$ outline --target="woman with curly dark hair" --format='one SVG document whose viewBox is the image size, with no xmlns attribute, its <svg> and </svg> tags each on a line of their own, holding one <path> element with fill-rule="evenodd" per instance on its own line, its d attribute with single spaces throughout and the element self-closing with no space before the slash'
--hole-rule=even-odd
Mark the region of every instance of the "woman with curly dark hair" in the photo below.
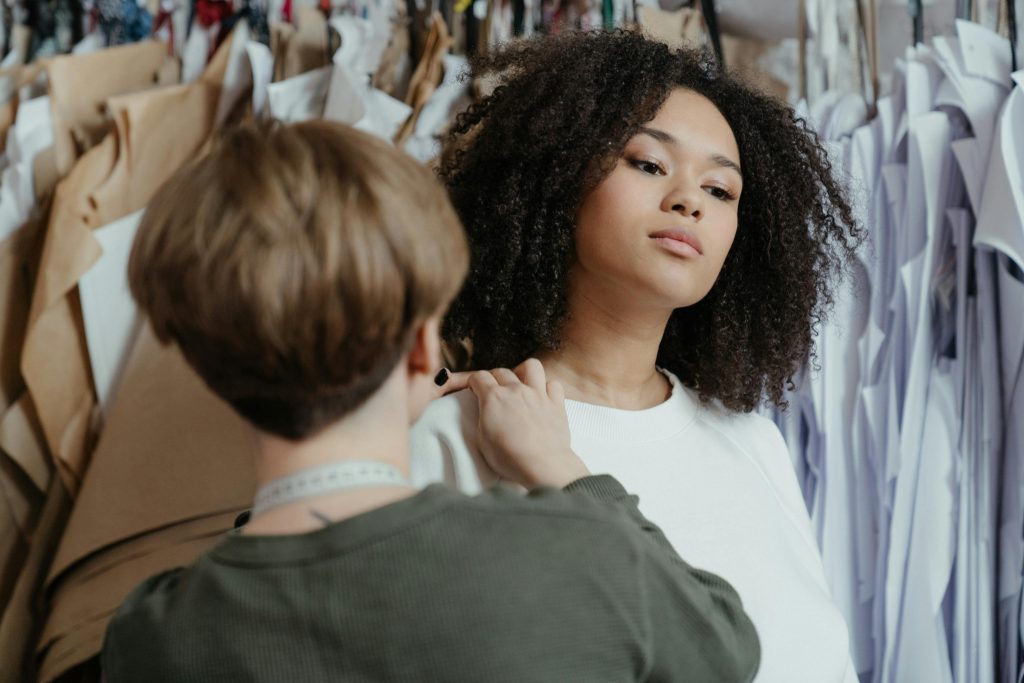
<svg viewBox="0 0 1024 683">
<path fill-rule="evenodd" d="M 496 78 L 497 89 L 460 116 L 448 137 L 440 173 L 468 233 L 472 254 L 471 271 L 444 324 L 445 339 L 466 349 L 466 369 L 511 368 L 534 356 L 564 388 L 573 447 L 590 471 L 612 473 L 640 496 L 641 505 L 689 562 L 723 576 L 735 586 L 757 628 L 763 649 L 758 683 L 854 683 L 846 626 L 830 596 L 809 520 L 784 441 L 773 423 L 751 411 L 766 401 L 782 405 L 785 385 L 811 356 L 813 331 L 832 300 L 830 287 L 862 237 L 818 139 L 789 108 L 723 74 L 701 53 L 671 49 L 634 32 L 574 33 L 517 43 L 473 61 L 474 75 Z M 413 431 L 413 476 L 421 483 L 443 479 L 471 492 L 498 480 L 477 452 L 477 402 L 465 392 L 436 400 Z M 512 371 L 494 370 L 500 384 Z"/>
</svg>

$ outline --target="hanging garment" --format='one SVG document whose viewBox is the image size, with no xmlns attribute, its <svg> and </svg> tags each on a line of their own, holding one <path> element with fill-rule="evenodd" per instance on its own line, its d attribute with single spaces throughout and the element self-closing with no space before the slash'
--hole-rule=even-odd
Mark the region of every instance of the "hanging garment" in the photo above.
<svg viewBox="0 0 1024 683">
<path fill-rule="evenodd" d="M 252 499 L 253 485 L 246 427 L 228 406 L 213 396 L 175 350 L 159 345 L 147 327 L 139 335 L 95 454 L 88 478 L 79 495 L 45 585 L 51 604 L 37 648 L 41 680 L 49 681 L 99 653 L 107 621 L 129 591 L 151 575 L 190 562 L 214 545 Z"/>
<path fill-rule="evenodd" d="M 1022 612 L 1019 589 L 1024 552 L 1020 436 L 1013 404 L 1024 345 L 1022 271 L 1012 255 L 1023 242 L 1018 205 L 1009 205 L 1015 188 L 1024 188 L 1019 170 L 1020 144 L 1003 142 L 998 133 L 1020 129 L 1022 113 L 1010 107 L 1020 90 L 1008 91 L 1009 45 L 991 31 L 959 21 L 955 33 L 909 51 L 894 71 L 892 94 L 879 100 L 875 119 L 848 136 L 839 134 L 837 159 L 855 186 L 870 188 L 858 216 L 869 232 L 869 247 L 855 268 L 866 279 L 866 319 L 852 354 L 838 332 L 855 320 L 841 290 L 816 346 L 823 369 L 802 380 L 786 435 L 795 454 L 830 583 L 850 625 L 852 650 L 862 681 L 1015 681 L 1019 671 Z M 814 123 L 822 136 L 836 136 L 841 128 L 840 94 L 816 101 Z M 845 381 L 854 384 L 856 400 L 850 408 L 838 409 Z M 852 462 L 830 456 L 845 449 Z M 990 196 L 1003 198 L 1002 205 L 988 204 Z M 838 523 L 836 510 L 851 514 Z"/>
<path fill-rule="evenodd" d="M 32 569 L 36 559 L 52 539 L 51 529 L 40 524 L 53 472 L 50 458 L 43 445 L 18 369 L 18 362 L 31 293 L 32 274 L 38 258 L 41 231 L 37 224 L 26 226 L 0 242 L 0 287 L 5 294 L 0 304 L 0 419 L 0 670 L 15 680 L 25 680 L 22 663 L 32 631 L 32 615 L 35 595 Z"/>
<path fill-rule="evenodd" d="M 284 79 L 328 65 L 332 55 L 328 41 L 329 32 L 327 23 L 323 15 L 317 8 L 299 4 L 294 10 L 294 25 L 282 47 L 280 57 L 275 49 L 275 80 Z"/>
<path fill-rule="evenodd" d="M 876 526 L 870 498 L 863 493 L 872 489 L 873 473 L 857 455 L 860 440 L 855 434 L 856 422 L 849 418 L 856 412 L 860 391 L 858 379 L 864 373 L 859 363 L 858 344 L 868 320 L 871 284 L 865 262 L 859 259 L 853 263 L 836 296 L 835 306 L 819 337 L 818 357 L 822 370 L 814 384 L 815 394 L 821 398 L 821 431 L 830 438 L 820 440 L 815 458 L 818 462 L 818 478 L 811 510 L 821 544 L 824 567 L 834 599 L 843 611 L 851 632 L 851 650 L 857 671 L 871 670 L 872 663 L 871 620 L 870 603 L 863 588 L 863 563 L 873 569 L 874 545 L 869 531 Z M 845 143 L 841 158 L 846 160 L 845 171 L 854 191 L 866 202 L 869 188 L 875 186 L 878 168 L 870 142 L 873 128 L 860 127 Z M 863 121 L 866 113 L 862 97 L 838 104 L 831 117 L 832 136 L 841 138 Z M 865 250 L 860 258 L 869 258 Z"/>
<path fill-rule="evenodd" d="M 870 578 L 862 583 L 862 591 L 871 599 L 873 656 L 872 666 L 860 670 L 873 672 L 875 681 L 880 677 L 885 649 L 885 569 L 888 557 L 891 510 L 890 466 L 895 461 L 898 442 L 898 406 L 891 377 L 894 353 L 901 347 L 894 332 L 896 325 L 891 303 L 894 297 L 898 256 L 896 245 L 897 226 L 906 200 L 906 165 L 900 152 L 898 132 L 904 115 L 905 91 L 903 84 L 903 63 L 897 64 L 892 95 L 878 101 L 878 114 L 872 125 L 880 167 L 874 197 L 867 210 L 870 249 L 872 257 L 869 268 L 871 283 L 870 317 L 860 343 L 862 366 L 866 371 L 861 390 L 862 443 L 866 444 L 864 456 L 875 481 L 865 498 L 875 502 L 876 531 L 874 537 L 874 552 L 866 555 L 874 559 Z"/>
<path fill-rule="evenodd" d="M 99 16 L 99 28 L 105 39 L 108 46 L 113 46 L 142 41 L 149 37 L 152 29 L 153 19 L 148 9 L 140 6 L 137 0 L 97 0 L 97 4 Z M 70 50 L 61 50 L 65 52 Z"/>
<path fill-rule="evenodd" d="M 106 423 L 49 572 L 44 593 L 51 598 L 42 638 L 36 646 L 41 680 L 52 680 L 99 653 L 105 620 L 132 587 L 152 573 L 192 559 L 216 541 L 252 492 L 241 423 L 227 407 L 215 400 L 174 351 L 159 346 L 148 332 L 136 339 L 121 383 L 116 386 Z M 114 97 L 107 102 L 116 128 L 102 143 L 85 154 L 62 185 L 53 210 L 64 216 L 75 188 L 83 188 L 96 168 L 102 168 L 103 182 L 91 188 L 78 203 L 90 209 L 61 222 L 62 232 L 47 235 L 56 252 L 71 243 L 91 258 L 81 273 L 88 272 L 97 261 L 98 242 L 93 230 L 140 209 L 170 174 L 206 144 L 213 130 L 230 45 L 226 43 L 204 78 L 197 83 Z M 207 518 L 194 526 L 171 531 L 175 524 Z M 168 533 L 163 540 L 148 533 Z M 232 494 L 237 481 L 241 495 Z"/>
<path fill-rule="evenodd" d="M 673 11 L 667 11 L 647 5 L 643 5 L 637 8 L 637 20 L 639 25 L 648 36 L 674 47 L 688 46 L 695 47 L 701 47 L 708 44 L 707 30 L 700 10 L 684 8 Z"/>
<path fill-rule="evenodd" d="M 1024 231 L 1024 136 L 1020 132 L 1024 118 L 1024 73 L 1018 72 L 1013 75 L 1017 86 L 1009 95 L 997 123 L 974 242 L 977 246 L 993 250 L 998 256 L 994 259 L 999 303 L 999 321 L 998 358 L 1003 390 L 1001 407 L 1006 426 L 998 532 L 989 542 L 999 547 L 998 588 L 998 640 L 1001 681 L 1016 681 L 1018 674 L 1021 633 L 1020 606 L 1022 568 L 1024 564 L 1024 456 L 1024 387 L 1021 380 L 1021 368 L 1024 364 Z"/>
<path fill-rule="evenodd" d="M 951 681 L 940 605 L 948 583 L 954 554 L 953 545 L 952 484 L 941 477 L 944 470 L 953 466 L 948 462 L 922 465 L 922 444 L 934 348 L 931 326 L 931 282 L 934 274 L 937 244 L 945 208 L 955 197 L 956 178 L 951 175 L 950 124 L 945 114 L 930 113 L 939 74 L 926 51 L 909 58 L 905 68 L 906 108 L 905 122 L 897 134 L 898 146 L 906 145 L 906 199 L 898 216 L 898 239 L 895 245 L 897 273 L 892 302 L 896 336 L 889 350 L 890 396 L 895 398 L 900 431 L 896 449 L 888 451 L 886 480 L 892 491 L 882 626 L 885 640 L 880 673 L 881 681 L 915 680 L 906 676 L 920 674 L 922 680 Z M 916 513 L 919 506 L 925 506 L 939 516 L 926 531 L 917 527 L 927 522 Z M 954 454 L 946 453 L 947 462 Z"/>
<path fill-rule="evenodd" d="M 249 22 L 244 18 L 237 18 L 233 23 L 230 45 L 227 49 L 227 54 L 215 118 L 215 127 L 221 127 L 226 123 L 239 105 L 244 105 L 244 96 L 253 86 L 252 72 L 248 67 L 248 46 L 253 40 Z"/>
<path fill-rule="evenodd" d="M 406 104 L 373 87 L 368 74 L 363 74 L 345 62 L 346 56 L 341 49 L 335 55 L 323 113 L 323 119 L 345 123 L 363 131 L 391 141 L 412 114 L 412 108 Z"/>
<path fill-rule="evenodd" d="M 972 213 L 966 209 L 949 210 L 949 221 L 955 252 L 955 312 L 954 369 L 958 404 L 957 415 L 959 431 L 957 442 L 962 455 L 958 468 L 957 551 L 954 570 L 952 612 L 955 626 L 950 647 L 950 658 L 955 681 L 966 681 L 973 661 L 970 643 L 972 629 L 968 627 L 972 609 L 971 600 L 975 592 L 971 585 L 971 557 L 962 549 L 969 547 L 973 534 L 971 520 L 972 479 L 969 470 L 972 454 L 975 407 L 972 377 L 976 376 L 978 360 L 976 326 L 977 299 L 970 285 L 973 255 L 971 244 L 974 226 Z"/>
<path fill-rule="evenodd" d="M 175 80 L 174 74 L 165 72 L 166 53 L 164 46 L 154 40 L 107 50 L 91 54 L 57 57 L 47 64 L 47 74 L 50 85 L 57 169 L 61 177 L 69 173 L 77 158 L 99 142 L 110 128 L 109 118 L 102 105 L 110 96 L 144 89 Z"/>
<path fill-rule="evenodd" d="M 441 84 L 423 107 L 417 119 L 413 135 L 405 142 L 404 150 L 425 165 L 438 158 L 441 152 L 440 139 L 457 113 L 465 109 L 470 103 L 468 80 L 462 78 L 468 70 L 468 62 L 464 57 L 453 55 L 443 55 L 444 76 Z"/>
<path fill-rule="evenodd" d="M 322 118 L 325 109 L 333 71 L 333 66 L 324 66 L 271 84 L 267 88 L 267 99 L 270 114 L 276 119 L 287 122 L 299 122 Z"/>
<path fill-rule="evenodd" d="M 341 45 L 332 58 L 333 68 L 323 113 L 323 119 L 341 122 L 391 141 L 413 112 L 410 106 L 371 85 L 371 75 L 378 72 L 387 49 L 387 39 L 379 34 L 390 29 L 387 22 L 365 20 L 341 16 L 331 20 L 331 26 L 341 35 Z"/>
<path fill-rule="evenodd" d="M 249 70 L 252 80 L 252 93 L 251 104 L 253 115 L 256 119 L 263 119 L 269 115 L 267 104 L 267 91 L 272 79 L 274 66 L 273 55 L 268 46 L 251 40 L 246 46 L 246 52 L 249 62 Z"/>
<path fill-rule="evenodd" d="M 952 471 L 956 455 L 954 450 L 926 451 L 926 433 L 930 439 L 941 421 L 924 428 L 929 418 L 955 424 L 955 406 L 944 397 L 929 400 L 933 380 L 940 382 L 952 399 L 948 371 L 933 377 L 934 349 L 931 284 L 936 270 L 937 252 L 942 246 L 941 228 L 949 201 L 955 201 L 959 179 L 952 173 L 951 130 L 947 116 L 934 111 L 918 115 L 909 125 L 907 212 L 904 227 L 906 260 L 900 270 L 903 308 L 908 319 L 909 364 L 905 381 L 905 395 L 899 447 L 899 469 L 893 503 L 892 530 L 886 578 L 886 624 L 887 648 L 882 681 L 927 680 L 952 681 L 946 641 L 949 630 L 941 607 L 951 575 L 955 551 L 955 489 Z M 931 76 L 908 63 L 908 87 L 917 80 Z"/>
<path fill-rule="evenodd" d="M 139 210 L 92 232 L 101 249 L 101 257 L 79 280 L 78 286 L 84 328 L 90 360 L 90 367 L 101 415 L 108 415 L 124 363 L 140 324 L 137 308 L 130 294 L 125 277 L 132 244 L 143 212 Z"/>
<path fill-rule="evenodd" d="M 48 457 L 37 449 L 18 447 L 28 423 L 18 406 L 25 389 L 19 366 L 34 277 L 41 245 L 42 221 L 29 221 L 37 209 L 35 180 L 33 168 L 38 157 L 53 144 L 49 98 L 41 97 L 20 104 L 17 109 L 18 117 L 7 136 L 6 156 L 7 166 L 0 177 L 0 274 L 1 290 L 7 293 L 0 303 L 0 417 L 0 458 L 10 458 L 40 495 L 46 491 L 52 469 Z M 32 535 L 26 517 L 21 529 L 26 539 Z M 8 500 L 17 500 L 20 496 L 14 492 L 12 483 Z"/>
<path fill-rule="evenodd" d="M 76 493 L 86 467 L 88 443 L 92 427 L 94 400 L 77 299 L 73 291 L 78 279 L 99 256 L 99 248 L 88 231 L 109 222 L 114 216 L 103 211 L 126 211 L 121 207 L 139 201 L 139 197 L 120 195 L 107 204 L 97 204 L 93 193 L 109 183 L 117 152 L 117 142 L 110 136 L 83 156 L 56 190 L 30 311 L 21 368 L 66 491 Z M 56 162 L 59 173 L 68 170 L 81 150 L 88 147 L 108 124 L 98 115 L 99 107 L 74 99 L 75 86 L 83 87 L 78 75 L 103 73 L 105 78 L 91 84 L 94 94 L 149 86 L 158 80 L 157 72 L 164 59 L 163 47 L 155 43 L 127 47 L 96 54 L 55 58 L 48 67 L 52 87 L 66 86 L 60 95 L 52 94 Z M 145 54 L 154 55 L 150 64 L 128 61 Z"/>
<path fill-rule="evenodd" d="M 996 331 L 999 326 L 994 264 L 991 254 L 981 250 L 975 254 L 963 253 L 957 268 L 965 271 L 955 296 L 967 303 L 957 330 L 956 379 L 961 431 L 959 442 L 962 453 L 960 475 L 956 575 L 952 614 L 954 629 L 951 647 L 955 681 L 995 680 L 995 636 L 990 627 L 995 621 L 995 506 L 998 494 L 997 476 L 1003 456 L 1001 449 L 1002 379 L 990 359 L 999 357 Z M 1008 47 L 1005 40 L 986 29 L 967 22 L 957 22 L 957 38 L 935 39 L 936 54 L 945 76 L 935 103 L 949 110 L 962 112 L 973 135 L 952 142 L 954 156 L 966 185 L 968 204 L 977 215 L 987 180 L 987 169 L 996 118 L 1007 94 L 1006 81 L 997 74 L 1008 69 Z M 969 248 L 973 224 L 969 214 L 953 219 L 964 224 L 958 229 Z"/>
<path fill-rule="evenodd" d="M 51 104 L 49 97 L 40 97 L 20 103 L 15 97 L 16 119 L 8 131 L 5 155 L 6 165 L 0 175 L 0 241 L 10 237 L 27 222 L 36 206 L 37 189 L 34 172 L 37 157 L 53 145 L 53 130 L 50 112 Z M 43 193 L 50 188 L 39 188 Z"/>
<path fill-rule="evenodd" d="M 41 158 L 52 158 L 52 131 L 49 99 L 42 97 L 19 102 L 15 96 L 15 117 L 7 135 L 6 166 L 0 179 L 0 288 L 5 294 L 0 305 L 0 568 L 0 671 L 11 680 L 31 680 L 32 668 L 28 665 L 32 634 L 38 622 L 37 592 L 60 533 L 67 510 L 67 497 L 61 493 L 30 396 L 26 392 L 19 366 L 32 291 L 39 260 L 45 219 L 29 219 L 44 208 L 37 205 L 37 194 L 49 191 L 35 171 Z"/>
<path fill-rule="evenodd" d="M 435 13 L 431 19 L 431 27 L 425 43 L 424 53 L 412 76 L 406 98 L 406 104 L 412 107 L 412 113 L 393 138 L 396 146 L 403 146 L 415 130 L 419 116 L 442 80 L 443 58 L 451 46 L 451 40 L 447 27 L 439 13 Z"/>
<path fill-rule="evenodd" d="M 35 60 L 61 53 L 69 52 L 74 44 L 82 38 L 80 4 L 75 0 L 37 0 L 28 4 L 29 16 L 29 23 L 32 33 L 32 42 L 29 52 L 29 58 Z"/>
</svg>

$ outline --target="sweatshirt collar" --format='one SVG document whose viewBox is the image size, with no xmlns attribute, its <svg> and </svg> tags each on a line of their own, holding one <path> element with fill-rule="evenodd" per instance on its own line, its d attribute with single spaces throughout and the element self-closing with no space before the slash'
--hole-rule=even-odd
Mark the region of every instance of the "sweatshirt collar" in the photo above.
<svg viewBox="0 0 1024 683">
<path fill-rule="evenodd" d="M 573 440 L 584 439 L 620 443 L 638 443 L 654 441 L 673 436 L 687 429 L 695 419 L 699 410 L 699 402 L 689 389 L 683 386 L 674 374 L 659 367 L 660 372 L 670 380 L 671 393 L 666 401 L 653 407 L 641 410 L 626 410 L 566 399 L 565 404 Z"/>
</svg>

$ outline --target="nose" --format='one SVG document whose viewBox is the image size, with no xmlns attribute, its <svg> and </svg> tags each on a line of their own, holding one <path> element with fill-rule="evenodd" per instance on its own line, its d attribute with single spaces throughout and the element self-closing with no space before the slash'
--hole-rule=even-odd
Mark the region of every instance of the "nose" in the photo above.
<svg viewBox="0 0 1024 683">
<path fill-rule="evenodd" d="M 662 211 L 677 213 L 699 221 L 703 217 L 704 203 L 703 191 L 695 183 L 685 182 L 679 182 L 667 193 L 662 202 Z"/>
</svg>

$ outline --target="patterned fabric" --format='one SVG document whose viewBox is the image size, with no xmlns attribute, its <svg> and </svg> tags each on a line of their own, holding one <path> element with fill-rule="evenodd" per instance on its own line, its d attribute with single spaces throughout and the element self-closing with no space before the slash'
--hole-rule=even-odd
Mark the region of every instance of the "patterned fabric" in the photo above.
<svg viewBox="0 0 1024 683">
<path fill-rule="evenodd" d="M 247 20 L 253 39 L 257 40 L 262 43 L 269 45 L 270 41 L 268 14 L 265 0 L 249 0 L 243 10 L 243 14 Z"/>
<path fill-rule="evenodd" d="M 0 0 L 0 21 L 2 21 L 2 49 L 0 49 L 0 58 L 6 57 L 7 53 L 11 48 L 11 32 L 15 22 L 13 3 L 9 0 Z"/>
<path fill-rule="evenodd" d="M 237 21 L 244 18 L 247 22 L 253 38 L 262 43 L 269 45 L 270 40 L 269 31 L 269 25 L 265 0 L 246 0 L 239 10 L 235 12 L 236 3 L 226 0 L 196 0 L 194 7 L 195 17 L 201 26 L 209 27 L 219 23 L 219 28 L 212 45 L 214 49 L 230 34 Z"/>
<path fill-rule="evenodd" d="M 108 46 L 114 46 L 143 40 L 149 36 L 152 28 L 152 17 L 147 9 L 139 6 L 136 0 L 97 0 L 99 19 L 99 26 Z"/>
<path fill-rule="evenodd" d="M 197 0 L 195 4 L 195 15 L 200 24 L 205 27 L 209 27 L 227 20 L 233 13 L 233 8 L 231 3 L 225 0 Z"/>
<path fill-rule="evenodd" d="M 80 14 L 81 10 L 78 0 L 37 0 L 34 2 L 24 3 L 27 10 L 27 23 L 32 29 L 33 34 L 29 57 L 31 59 L 69 51 L 81 36 Z"/>
</svg>

